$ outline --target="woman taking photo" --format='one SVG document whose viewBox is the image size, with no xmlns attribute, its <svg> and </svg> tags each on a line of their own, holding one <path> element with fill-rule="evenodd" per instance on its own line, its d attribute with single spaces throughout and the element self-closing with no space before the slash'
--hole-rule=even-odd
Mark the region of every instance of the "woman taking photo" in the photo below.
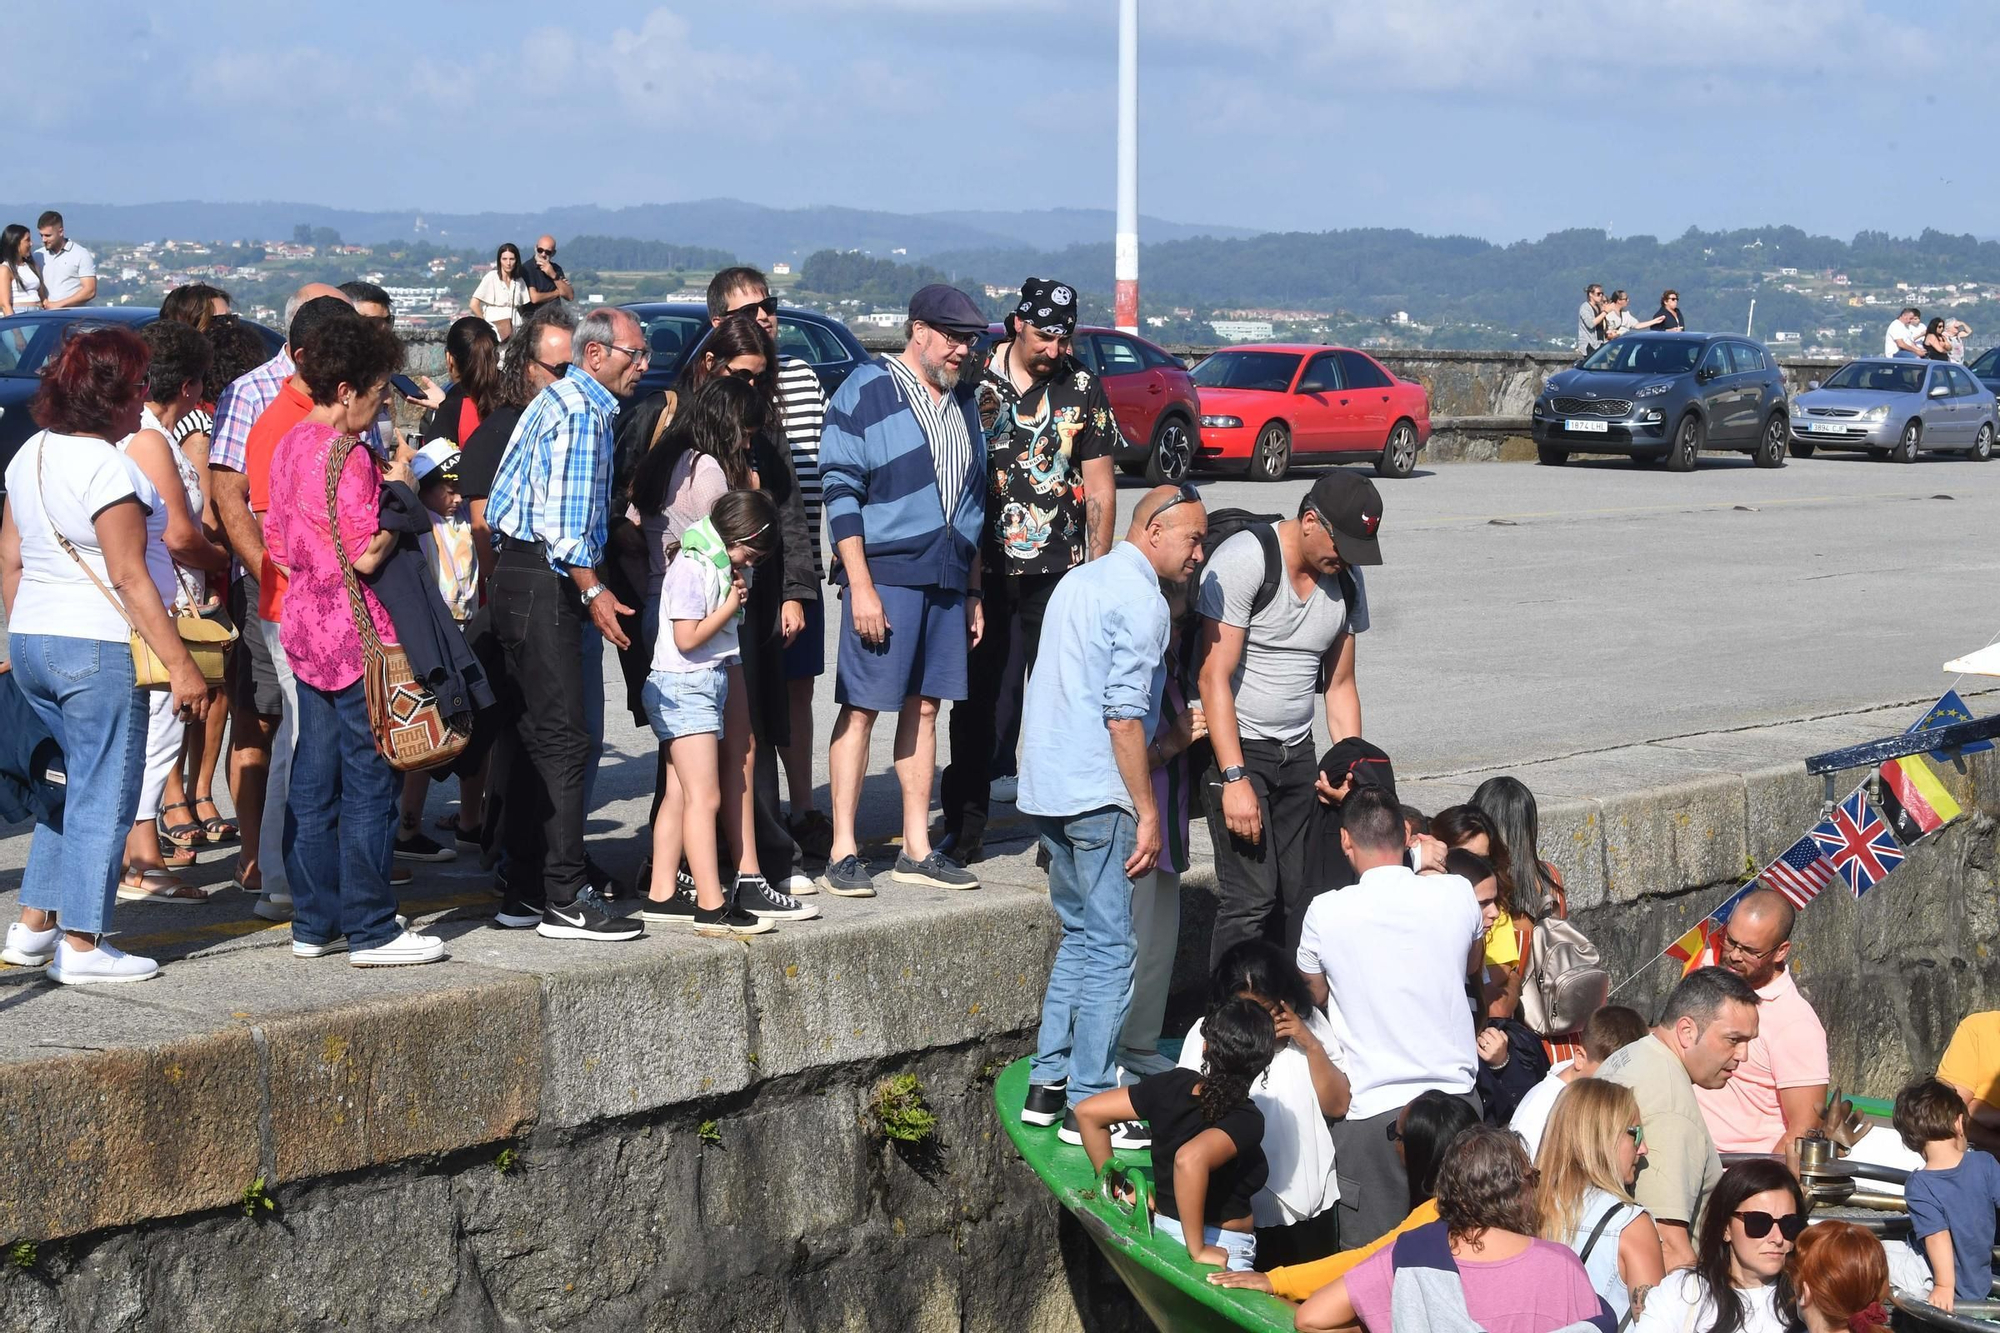
<svg viewBox="0 0 2000 1333">
<path fill-rule="evenodd" d="M 402 365 L 403 348 L 386 323 L 338 317 L 308 335 L 298 371 L 314 407 L 279 443 L 274 454 L 265 534 L 271 560 L 289 573 L 279 637 L 298 684 L 297 740 L 285 817 L 284 858 L 294 900 L 293 952 L 310 959 L 346 949 L 353 967 L 434 963 L 445 956 L 442 941 L 402 929 L 390 880 L 401 778 L 378 752 L 362 681 L 363 647 L 340 555 L 344 553 L 357 575 L 373 574 L 389 558 L 397 535 L 380 527 L 378 493 L 383 480 L 413 482 L 405 456 L 383 465 L 357 437 L 369 429 L 386 400 L 389 376 Z M 364 579 L 357 596 L 383 644 L 398 642 L 390 616 Z M 337 443 L 346 450 L 338 472 L 335 531 L 328 505 L 328 482 Z"/>
<path fill-rule="evenodd" d="M 440 438 L 463 445 L 497 404 L 499 387 L 499 344 L 490 325 L 479 319 L 469 317 L 456 320 L 447 331 L 445 346 L 447 373 L 452 385 L 432 414 L 431 424 L 425 433 L 426 440 Z"/>
<path fill-rule="evenodd" d="M 1851 1222 L 1828 1220 L 1811 1225 L 1797 1241 L 1790 1272 L 1800 1317 L 1807 1333 L 1872 1333 L 1890 1328 L 1890 1320 L 1885 1305 L 1890 1295 L 1887 1259 L 1881 1242 L 1868 1230 Z"/>
<path fill-rule="evenodd" d="M 505 341 L 511 334 L 523 310 L 530 304 L 530 294 L 521 270 L 520 253 L 516 244 L 509 242 L 499 246 L 493 268 L 483 275 L 469 303 L 473 315 L 488 322 L 498 341 Z"/>
<path fill-rule="evenodd" d="M 1642 1307 L 1645 1293 L 1660 1282 L 1665 1270 L 1660 1238 L 1651 1218 L 1630 1195 L 1645 1150 L 1639 1108 L 1632 1092 L 1621 1085 L 1586 1077 L 1571 1083 L 1556 1099 L 1536 1162 L 1540 1175 L 1541 1235 L 1576 1251 L 1595 1288 L 1622 1323 L 1635 1308 Z"/>
<path fill-rule="evenodd" d="M 1805 1202 L 1796 1179 L 1779 1160 L 1749 1160 L 1729 1167 L 1708 1199 L 1701 1222 L 1695 1267 L 1670 1273 L 1647 1297 L 1635 1333 L 1786 1333 L 1798 1325 L 1800 1313 L 1788 1266 L 1794 1245 L 1807 1223 Z"/>
<path fill-rule="evenodd" d="M 1406 1293 L 1395 1290 L 1398 1267 L 1418 1266 L 1456 1273 L 1464 1314 L 1489 1333 L 1545 1333 L 1600 1316 L 1604 1307 L 1576 1256 L 1565 1247 L 1537 1237 L 1536 1175 L 1516 1134 L 1483 1124 L 1463 1132 L 1447 1150 L 1437 1180 L 1438 1222 L 1412 1230 L 1304 1302 L 1294 1321 L 1301 1333 L 1329 1331 L 1359 1323 L 1374 1333 L 1428 1326 L 1432 1321 L 1415 1310 L 1402 1323 L 1392 1318 L 1392 1292 L 1396 1309 L 1405 1310 Z M 1440 1314 L 1452 1308 L 1440 1302 Z"/>
<path fill-rule="evenodd" d="M 184 721 L 197 721 L 208 708 L 207 684 L 176 632 L 146 564 L 146 520 L 163 500 L 142 472 L 114 446 L 138 428 L 146 389 L 147 348 L 136 334 L 120 326 L 79 332 L 58 350 L 43 377 L 31 412 L 42 430 L 25 441 L 6 470 L 7 501 L 0 515 L 0 599 L 8 618 L 11 669 L 25 698 L 65 753 L 67 777 L 63 829 L 36 824 L 22 881 L 20 920 L 10 926 L 0 958 L 17 965 L 50 964 L 50 978 L 64 984 L 141 981 L 158 974 L 157 962 L 121 952 L 106 941 L 125 843 L 139 800 L 145 758 L 147 695 L 135 686 L 131 637 L 135 632 L 167 668 L 173 712 Z"/>
<path fill-rule="evenodd" d="M 41 308 L 47 296 L 41 273 L 33 258 L 34 233 L 21 224 L 8 224 L 0 233 L 0 316 L 8 316 Z"/>
</svg>

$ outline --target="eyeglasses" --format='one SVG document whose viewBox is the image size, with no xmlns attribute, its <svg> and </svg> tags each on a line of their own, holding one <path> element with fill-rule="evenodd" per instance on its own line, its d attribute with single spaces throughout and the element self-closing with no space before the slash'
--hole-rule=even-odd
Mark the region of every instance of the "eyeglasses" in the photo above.
<svg viewBox="0 0 2000 1333">
<path fill-rule="evenodd" d="M 1740 954 L 1754 961 L 1761 961 L 1773 954 L 1783 943 L 1761 950 L 1753 949 L 1725 932 L 1722 946 L 1724 951 Z"/>
<path fill-rule="evenodd" d="M 1775 1217 L 1771 1214 L 1761 1211 L 1745 1210 L 1734 1213 L 1735 1218 L 1741 1222 L 1746 1236 L 1753 1239 L 1764 1238 L 1775 1225 L 1786 1242 L 1796 1241 L 1807 1225 L 1807 1219 L 1796 1212 Z"/>
<path fill-rule="evenodd" d="M 650 362 L 652 353 L 648 347 L 633 348 L 613 343 L 608 345 L 611 350 L 624 353 L 632 363 L 637 364 Z"/>
<path fill-rule="evenodd" d="M 1630 1135 L 1636 1147 L 1643 1147 L 1645 1143 L 1643 1124 L 1635 1124 L 1625 1128 L 1624 1132 Z"/>
<path fill-rule="evenodd" d="M 1149 524 L 1158 522 L 1162 515 L 1174 507 L 1184 503 L 1202 503 L 1202 498 L 1199 492 L 1191 483 L 1183 482 L 1178 486 L 1176 495 L 1167 501 L 1154 511 L 1149 520 Z"/>
<path fill-rule="evenodd" d="M 977 333 L 963 333 L 943 328 L 936 325 L 927 324 L 923 325 L 937 334 L 952 346 L 969 347 L 976 343 L 981 335 Z"/>
<path fill-rule="evenodd" d="M 726 313 L 732 315 L 757 310 L 767 314 L 775 314 L 779 305 L 778 297 L 768 295 L 762 299 L 730 308 Z"/>
</svg>

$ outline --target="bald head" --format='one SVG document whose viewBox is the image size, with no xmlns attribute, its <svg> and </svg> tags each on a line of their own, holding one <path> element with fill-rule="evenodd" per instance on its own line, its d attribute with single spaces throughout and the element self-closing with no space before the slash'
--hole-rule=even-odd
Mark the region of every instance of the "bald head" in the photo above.
<svg viewBox="0 0 2000 1333">
<path fill-rule="evenodd" d="M 1201 544 L 1207 533 L 1206 510 L 1200 499 L 1188 498 L 1181 487 L 1166 486 L 1150 489 L 1136 504 L 1125 541 L 1144 554 L 1160 578 L 1170 582 L 1184 581 L 1191 576 L 1202 557 Z"/>
<path fill-rule="evenodd" d="M 1128 531 L 1128 539 L 1132 539 L 1149 527 L 1157 516 L 1163 522 L 1176 522 L 1175 514 L 1181 509 L 1190 508 L 1197 513 L 1204 512 L 1199 502 L 1183 501 L 1181 488 L 1177 486 L 1160 486 L 1148 490 L 1134 507 L 1132 521 Z"/>
<path fill-rule="evenodd" d="M 284 309 L 284 325 L 288 333 L 301 307 L 311 300 L 323 297 L 331 297 L 351 306 L 352 300 L 335 286 L 319 282 L 310 282 L 300 287 L 288 300 Z"/>
<path fill-rule="evenodd" d="M 1723 934 L 1722 964 L 1758 988 L 1769 985 L 1783 969 L 1789 956 L 1790 938 L 1797 911 L 1788 900 L 1774 891 L 1760 888 L 1747 895 L 1731 912 Z"/>
<path fill-rule="evenodd" d="M 536 250 L 545 251 L 552 257 L 557 249 L 556 239 L 551 235 L 545 235 L 539 237 L 536 242 Z"/>
</svg>

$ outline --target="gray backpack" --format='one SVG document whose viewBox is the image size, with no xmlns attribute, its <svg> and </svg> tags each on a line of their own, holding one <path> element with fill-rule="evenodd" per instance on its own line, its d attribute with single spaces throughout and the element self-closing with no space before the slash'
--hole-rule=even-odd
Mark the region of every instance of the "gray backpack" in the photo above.
<svg viewBox="0 0 2000 1333">
<path fill-rule="evenodd" d="M 1608 1001 L 1610 977 L 1597 947 L 1568 919 L 1553 915 L 1534 924 L 1529 968 L 1521 988 L 1519 1018 L 1543 1037 L 1557 1036 L 1579 1030 L 1589 1015 Z"/>
</svg>

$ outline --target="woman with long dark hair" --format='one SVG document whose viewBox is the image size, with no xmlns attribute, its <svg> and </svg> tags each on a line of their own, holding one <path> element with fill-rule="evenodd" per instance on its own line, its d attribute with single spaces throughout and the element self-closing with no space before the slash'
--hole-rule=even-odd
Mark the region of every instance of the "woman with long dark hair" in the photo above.
<svg viewBox="0 0 2000 1333">
<path fill-rule="evenodd" d="M 1946 332 L 1946 321 L 1941 317 L 1934 317 L 1928 323 L 1922 338 L 1923 354 L 1925 359 L 1948 361 L 1952 359 L 1950 342 Z"/>
<path fill-rule="evenodd" d="M 1452 849 L 1464 849 L 1490 863 L 1498 882 L 1498 914 L 1488 933 L 1485 954 L 1484 1002 L 1477 1008 L 1485 1017 L 1512 1018 L 1517 1008 L 1528 941 L 1532 936 L 1532 921 L 1518 908 L 1515 890 L 1516 868 L 1510 856 L 1510 850 L 1493 818 L 1475 802 L 1444 808 L 1431 818 L 1431 834 Z"/>
<path fill-rule="evenodd" d="M 41 308 L 48 298 L 41 273 L 33 258 L 34 234 L 23 224 L 8 224 L 0 233 L 0 316 L 8 316 Z"/>
<path fill-rule="evenodd" d="M 37 822 L 21 884 L 21 918 L 9 927 L 0 959 L 23 967 L 48 963 L 50 978 L 65 984 L 141 981 L 158 974 L 154 960 L 125 954 L 106 941 L 126 837 L 138 806 L 145 759 L 148 693 L 136 688 L 131 638 L 136 633 L 167 669 L 173 715 L 196 721 L 208 710 L 208 685 L 178 634 L 146 563 L 147 519 L 163 504 L 158 490 L 115 445 L 138 429 L 147 389 L 148 348 L 126 327 L 99 327 L 73 334 L 50 360 L 31 410 L 41 430 L 24 442 L 6 469 L 6 499 L 0 513 L 0 589 L 10 636 L 11 679 L 65 754 L 67 781 L 61 828 Z"/>
<path fill-rule="evenodd" d="M 481 279 L 468 304 L 472 314 L 490 326 L 498 341 L 505 342 L 522 317 L 521 312 L 530 305 L 530 294 L 522 272 L 520 251 L 514 243 L 508 242 L 498 246 L 493 267 Z"/>
<path fill-rule="evenodd" d="M 470 438 L 485 416 L 498 404 L 500 387 L 499 344 L 492 325 L 483 319 L 468 317 L 457 320 L 448 328 L 445 344 L 446 367 L 451 386 L 432 413 L 427 438 L 441 438 L 461 445 Z"/>
<path fill-rule="evenodd" d="M 1780 1160 L 1754 1159 L 1728 1167 L 1705 1204 L 1694 1268 L 1670 1272 L 1647 1297 L 1634 1333 L 1793 1333 L 1800 1325 L 1800 1311 L 1789 1265 L 1795 1245 L 1807 1224 L 1807 1207 L 1797 1180 Z"/>
</svg>

